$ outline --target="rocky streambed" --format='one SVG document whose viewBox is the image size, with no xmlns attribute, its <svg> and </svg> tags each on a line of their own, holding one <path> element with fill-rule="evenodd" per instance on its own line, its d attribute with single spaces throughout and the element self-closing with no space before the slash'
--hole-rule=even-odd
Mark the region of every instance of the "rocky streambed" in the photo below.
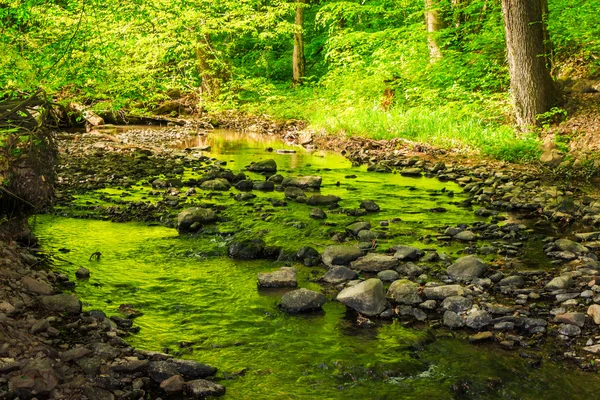
<svg viewBox="0 0 600 400">
<path fill-rule="evenodd" d="M 122 386 L 102 386 L 88 376 L 86 383 L 120 399 L 135 390 L 159 390 L 176 382 L 168 396 L 190 395 L 196 377 L 179 371 L 172 355 L 219 367 L 216 377 L 230 398 L 384 398 L 401 394 L 407 398 L 585 398 L 600 388 L 595 369 L 600 343 L 600 266 L 596 253 L 600 236 L 594 229 L 600 210 L 600 201 L 576 188 L 544 185 L 535 172 L 485 165 L 462 165 L 457 161 L 427 160 L 395 152 L 348 151 L 351 162 L 335 154 L 312 152 L 265 137 L 228 132 L 200 132 L 192 128 L 169 128 L 161 130 L 134 130 L 117 136 L 119 142 L 84 134 L 63 136 L 58 204 L 53 215 L 38 216 L 33 227 L 45 249 L 54 254 L 54 271 L 33 273 L 34 278 L 58 285 L 65 292 L 72 290 L 84 301 L 84 313 L 71 317 L 100 331 L 95 336 L 125 349 L 111 360 L 100 360 L 100 371 Z M 62 352 L 82 348 L 84 361 L 95 357 L 93 343 L 60 344 Z M 133 372 L 147 383 L 120 376 L 120 363 L 141 365 Z M 164 374 L 153 378 L 149 362 L 170 362 Z M 51 328 L 61 332 L 67 323 L 53 319 L 44 333 L 52 340 Z M 14 377 L 25 371 L 20 364 L 10 369 Z"/>
</svg>

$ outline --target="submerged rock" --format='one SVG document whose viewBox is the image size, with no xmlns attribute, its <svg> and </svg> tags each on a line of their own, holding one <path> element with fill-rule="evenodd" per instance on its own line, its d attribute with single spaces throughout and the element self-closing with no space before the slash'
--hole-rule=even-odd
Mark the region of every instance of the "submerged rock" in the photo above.
<svg viewBox="0 0 600 400">
<path fill-rule="evenodd" d="M 248 240 L 238 241 L 231 243 L 228 250 L 228 254 L 230 258 L 235 259 L 258 259 L 263 258 L 266 246 L 264 241 L 260 239 L 255 239 L 253 240 Z"/>
<path fill-rule="evenodd" d="M 328 205 L 335 204 L 341 200 L 341 198 L 337 196 L 333 195 L 326 195 L 316 194 L 318 195 L 313 195 L 308 198 L 306 202 L 307 204 L 312 206 L 319 205 Z"/>
<path fill-rule="evenodd" d="M 329 267 L 333 267 L 335 265 L 347 265 L 351 262 L 357 259 L 363 255 L 362 251 L 358 247 L 339 245 L 333 245 L 325 248 L 322 254 L 323 263 Z"/>
<path fill-rule="evenodd" d="M 362 314 L 369 316 L 375 316 L 383 312 L 386 308 L 387 302 L 382 282 L 378 279 L 372 278 L 345 289 L 340 292 L 336 298 L 340 302 L 348 307 L 353 309 Z"/>
<path fill-rule="evenodd" d="M 294 187 L 302 189 L 319 189 L 321 185 L 322 181 L 322 177 L 318 176 L 301 176 L 299 177 L 288 177 L 283 179 L 282 184 L 286 188 L 290 187 Z"/>
<path fill-rule="evenodd" d="M 296 313 L 321 309 L 326 300 L 325 296 L 321 293 L 303 288 L 295 290 L 285 293 L 281 300 L 281 307 L 286 311 L 292 313 Z"/>
<path fill-rule="evenodd" d="M 196 232 L 203 226 L 214 222 L 217 218 L 215 212 L 211 209 L 196 207 L 191 207 L 179 213 L 177 221 L 177 230 L 181 233 Z"/>
<path fill-rule="evenodd" d="M 292 267 L 281 267 L 278 271 L 267 273 L 258 273 L 258 280 L 259 286 L 267 288 L 290 287 L 296 287 L 297 283 L 296 270 Z"/>
</svg>

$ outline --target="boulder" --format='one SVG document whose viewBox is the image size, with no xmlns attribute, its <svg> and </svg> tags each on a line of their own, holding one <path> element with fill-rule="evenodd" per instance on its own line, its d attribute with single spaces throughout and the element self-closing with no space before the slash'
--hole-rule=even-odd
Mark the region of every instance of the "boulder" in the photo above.
<svg viewBox="0 0 600 400">
<path fill-rule="evenodd" d="M 424 253 L 422 250 L 412 246 L 399 245 L 397 246 L 393 246 L 392 248 L 395 252 L 394 256 L 399 260 L 404 261 L 414 261 L 418 259 L 424 255 Z"/>
<path fill-rule="evenodd" d="M 424 295 L 429 299 L 438 300 L 442 300 L 448 297 L 453 296 L 461 296 L 465 294 L 464 288 L 459 285 L 440 285 L 442 286 L 429 287 L 425 287 L 423 291 Z"/>
<path fill-rule="evenodd" d="M 467 317 L 465 322 L 466 326 L 475 330 L 479 330 L 484 327 L 488 325 L 492 322 L 492 318 L 490 314 L 486 311 L 482 310 L 476 310 L 470 313 L 469 313 Z"/>
<path fill-rule="evenodd" d="M 312 206 L 337 204 L 341 199 L 340 197 L 333 195 L 325 195 L 317 194 L 309 197 L 306 202 L 307 204 Z"/>
<path fill-rule="evenodd" d="M 382 282 L 379 279 L 373 278 L 344 289 L 337 295 L 337 300 L 348 307 L 353 309 L 362 314 L 369 316 L 375 316 L 381 313 L 386 309 L 387 303 Z"/>
<path fill-rule="evenodd" d="M 169 360 L 169 361 L 181 375 L 188 379 L 193 379 L 204 378 L 215 375 L 217 371 L 215 367 L 204 364 L 196 361 L 190 360 L 174 359 Z"/>
<path fill-rule="evenodd" d="M 268 159 L 267 160 L 263 160 L 256 162 L 251 163 L 247 168 L 248 171 L 256 172 L 261 173 L 273 173 L 277 171 L 277 165 L 274 159 Z"/>
<path fill-rule="evenodd" d="M 399 261 L 395 257 L 383 254 L 372 253 L 368 253 L 367 255 L 358 259 L 350 264 L 351 268 L 356 270 L 368 272 L 378 272 L 393 269 L 398 266 Z"/>
<path fill-rule="evenodd" d="M 488 265 L 475 256 L 470 255 L 470 256 L 461 257 L 453 264 L 447 268 L 447 272 L 450 277 L 455 279 L 460 278 L 471 278 L 480 277 L 488 270 Z"/>
<path fill-rule="evenodd" d="M 235 259 L 259 259 L 263 257 L 266 246 L 263 240 L 259 239 L 254 239 L 252 240 L 248 240 L 236 241 L 231 243 L 228 249 L 228 254 L 230 258 Z"/>
<path fill-rule="evenodd" d="M 288 177 L 283 179 L 282 184 L 285 187 L 294 187 L 302 189 L 315 189 L 315 190 L 320 188 L 323 179 L 319 176 L 301 176 L 299 177 Z"/>
<path fill-rule="evenodd" d="M 179 374 L 177 370 L 174 365 L 167 361 L 151 361 L 148 365 L 148 374 L 156 383 L 160 383 L 165 380 Z"/>
<path fill-rule="evenodd" d="M 443 324 L 448 327 L 452 329 L 454 329 L 462 327 L 465 325 L 464 321 L 456 312 L 450 311 L 445 311 L 443 315 Z"/>
<path fill-rule="evenodd" d="M 466 230 L 458 233 L 454 236 L 454 239 L 461 241 L 473 241 L 477 240 L 477 236 L 474 232 Z"/>
<path fill-rule="evenodd" d="M 552 291 L 571 288 L 570 287 L 572 286 L 573 282 L 572 278 L 570 276 L 562 275 L 564 276 L 559 276 L 552 279 L 544 288 L 544 289 L 548 291 Z"/>
<path fill-rule="evenodd" d="M 240 191 L 244 192 L 248 192 L 253 190 L 254 186 L 254 182 L 252 180 L 244 179 L 235 184 L 235 188 Z"/>
<path fill-rule="evenodd" d="M 356 279 L 359 276 L 356 272 L 344 266 L 334 266 L 326 272 L 322 278 L 323 281 L 333 284 L 337 284 L 345 282 Z"/>
<path fill-rule="evenodd" d="M 585 246 L 579 243 L 566 239 L 560 239 L 553 243 L 560 251 L 564 251 L 573 253 L 578 254 L 584 254 L 589 252 L 589 249 Z"/>
<path fill-rule="evenodd" d="M 423 301 L 419 294 L 419 290 L 420 286 L 417 284 L 408 280 L 395 280 L 390 286 L 387 293 L 387 297 L 392 299 L 395 303 L 408 305 L 419 304 Z"/>
<path fill-rule="evenodd" d="M 323 263 L 329 267 L 333 267 L 335 265 L 347 265 L 361 257 L 363 253 L 359 248 L 351 246 L 337 245 L 333 245 L 325 248 L 322 254 Z"/>
<path fill-rule="evenodd" d="M 231 185 L 226 179 L 221 178 L 217 178 L 217 179 L 205 181 L 200 186 L 201 189 L 205 190 L 222 191 L 226 191 L 230 189 Z"/>
<path fill-rule="evenodd" d="M 267 273 L 258 273 L 258 280 L 259 286 L 268 288 L 285 287 L 296 287 L 297 283 L 296 270 L 292 267 L 281 267 L 278 271 Z"/>
<path fill-rule="evenodd" d="M 555 320 L 556 322 L 569 324 L 577 326 L 581 328 L 585 325 L 585 314 L 580 312 L 566 312 L 568 313 L 563 313 L 555 315 Z"/>
<path fill-rule="evenodd" d="M 64 294 L 56 294 L 58 295 L 46 296 L 42 297 L 41 300 L 42 305 L 51 312 L 71 314 L 74 315 L 81 313 L 82 308 L 82 304 L 80 300 L 76 297 L 72 295 Z"/>
<path fill-rule="evenodd" d="M 381 271 L 377 274 L 377 278 L 383 281 L 384 282 L 392 282 L 398 280 L 400 277 L 399 273 L 393 270 L 383 270 L 385 271 Z"/>
<path fill-rule="evenodd" d="M 299 197 L 305 197 L 305 194 L 303 190 L 297 187 L 289 186 L 291 187 L 286 187 L 284 192 L 284 196 L 289 199 L 295 199 Z"/>
<path fill-rule="evenodd" d="M 462 296 L 450 296 L 445 298 L 441 304 L 441 308 L 452 311 L 457 312 L 455 313 L 463 312 L 471 308 L 472 304 L 472 301 Z"/>
<path fill-rule="evenodd" d="M 214 382 L 202 379 L 196 379 L 198 380 L 193 380 L 186 383 L 186 392 L 193 398 L 200 399 L 204 399 L 209 396 L 220 396 L 225 394 L 225 387 Z"/>
<path fill-rule="evenodd" d="M 281 300 L 281 308 L 290 313 L 296 313 L 320 309 L 326 301 L 325 296 L 321 293 L 303 288 L 295 290 L 285 293 Z"/>
<path fill-rule="evenodd" d="M 185 381 L 180 375 L 176 375 L 164 380 L 160 384 L 160 388 L 168 394 L 172 394 L 179 393 L 183 391 L 185 386 Z"/>
<path fill-rule="evenodd" d="M 192 207 L 180 212 L 177 219 L 177 229 L 180 233 L 195 232 L 199 230 L 203 226 L 214 222 L 217 218 L 215 212 L 211 209 L 196 207 Z"/>
<path fill-rule="evenodd" d="M 319 208 L 313 208 L 310 213 L 309 216 L 310 218 L 317 219 L 326 219 L 327 217 L 326 213 L 322 210 Z"/>
</svg>

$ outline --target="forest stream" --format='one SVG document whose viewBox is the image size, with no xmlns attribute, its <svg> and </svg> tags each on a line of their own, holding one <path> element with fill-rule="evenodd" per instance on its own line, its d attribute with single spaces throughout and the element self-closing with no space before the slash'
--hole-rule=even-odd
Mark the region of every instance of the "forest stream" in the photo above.
<svg viewBox="0 0 600 400">
<path fill-rule="evenodd" d="M 140 330 L 125 337 L 127 343 L 140 349 L 163 352 L 218 367 L 217 381 L 226 387 L 225 399 L 595 399 L 600 388 L 598 375 L 577 370 L 571 361 L 561 361 L 551 336 L 544 340 L 535 335 L 514 339 L 515 346 L 500 346 L 496 341 L 467 341 L 476 332 L 468 328 L 453 330 L 444 327 L 438 314 L 424 319 L 368 317 L 366 321 L 335 299 L 340 286 L 319 280 L 328 269 L 320 263 L 304 265 L 293 257 L 302 246 L 310 246 L 320 253 L 340 239 L 336 234 L 357 221 L 370 223 L 372 235 L 363 234 L 361 246 L 382 253 L 396 245 L 412 246 L 443 256 L 429 263 L 413 260 L 419 271 L 408 275 L 419 284 L 438 280 L 444 261 L 473 253 L 508 276 L 514 258 L 522 271 L 548 271 L 556 267 L 542 250 L 544 233 L 523 225 L 516 214 L 475 215 L 476 207 L 464 206 L 468 196 L 456 182 L 391 173 L 369 172 L 366 166 L 355 166 L 341 155 L 289 145 L 275 138 L 227 131 L 218 131 L 182 139 L 166 158 L 186 161 L 174 163 L 180 184 L 161 188 L 161 180 L 169 181 L 157 171 L 148 171 L 146 178 L 83 187 L 84 176 L 66 176 L 68 182 L 81 182 L 77 191 L 64 184 L 58 205 L 51 214 L 37 215 L 29 222 L 57 271 L 65 274 L 77 285 L 72 289 L 83 302 L 84 311 L 98 310 L 109 315 L 119 315 L 119 306 L 127 304 L 141 314 L 132 321 Z M 235 196 L 244 193 L 234 188 L 222 191 L 204 190 L 195 183 L 215 165 L 258 182 L 265 181 L 265 174 L 247 171 L 247 165 L 273 158 L 281 176 L 322 176 L 321 194 L 338 196 L 342 200 L 318 208 L 286 197 L 276 184 L 274 191 L 252 190 L 256 198 Z M 275 271 L 286 265 L 296 268 L 298 286 L 326 294 L 326 301 L 320 312 L 287 313 L 278 306 L 287 288 L 262 288 L 257 285 L 257 274 Z M 489 224 L 517 226 L 523 236 L 464 242 L 440 238 L 448 227 L 480 226 Z M 176 214 L 195 204 L 215 209 L 219 221 L 194 233 L 179 233 L 175 227 Z M 228 256 L 228 249 L 234 241 L 258 238 L 281 251 L 275 259 L 240 260 Z M 517 292 L 476 292 L 470 296 L 477 303 L 505 301 L 513 307 Z M 151 203 L 165 211 L 153 220 L 122 217 L 138 205 Z M 381 210 L 367 213 L 358 206 L 367 199 L 376 203 Z M 82 266 L 90 271 L 89 279 L 76 279 L 75 272 Z M 523 273 L 528 284 L 539 286 L 540 278 Z M 311 217 L 314 207 L 325 211 L 325 219 Z M 384 277 L 376 272 L 361 271 L 360 278 Z M 345 236 L 345 244 L 355 246 L 359 243 L 354 236 Z M 502 340 L 513 340 L 501 331 Z M 71 162 L 63 155 L 63 165 Z"/>
</svg>

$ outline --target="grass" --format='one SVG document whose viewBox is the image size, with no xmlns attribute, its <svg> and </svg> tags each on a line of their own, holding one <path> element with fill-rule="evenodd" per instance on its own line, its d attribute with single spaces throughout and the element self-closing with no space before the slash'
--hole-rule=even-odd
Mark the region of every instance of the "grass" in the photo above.
<svg viewBox="0 0 600 400">
<path fill-rule="evenodd" d="M 387 110 L 383 110 L 376 101 L 363 100 L 357 96 L 335 97 L 327 93 L 319 95 L 314 89 L 307 88 L 294 91 L 280 91 L 260 102 L 253 101 L 244 105 L 243 109 L 249 112 L 269 114 L 279 119 L 300 119 L 308 121 L 312 129 L 323 130 L 328 133 L 383 139 L 402 138 L 417 142 L 430 144 L 445 149 L 462 149 L 479 152 L 483 155 L 512 162 L 530 162 L 538 159 L 540 155 L 539 142 L 535 134 L 523 134 L 518 132 L 510 125 L 503 121 L 509 110 L 506 98 L 487 98 L 481 101 L 459 100 L 445 102 L 432 100 L 426 104 L 420 103 L 413 105 L 396 105 Z"/>
</svg>

